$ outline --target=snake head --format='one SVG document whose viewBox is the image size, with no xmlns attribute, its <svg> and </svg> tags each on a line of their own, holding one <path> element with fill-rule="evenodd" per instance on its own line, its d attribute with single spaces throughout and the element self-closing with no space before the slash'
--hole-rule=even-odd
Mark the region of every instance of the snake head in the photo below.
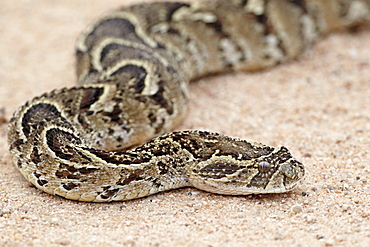
<svg viewBox="0 0 370 247">
<path fill-rule="evenodd" d="M 253 158 L 246 156 L 242 158 L 234 157 L 229 155 L 221 156 L 214 156 L 206 161 L 202 161 L 192 168 L 189 180 L 193 186 L 203 190 L 219 194 L 234 195 L 262 194 L 271 193 L 280 193 L 292 190 L 301 180 L 305 173 L 304 165 L 293 157 L 286 147 L 281 146 L 277 148 L 270 148 L 268 153 L 264 152 L 259 155 L 257 154 Z M 263 150 L 267 150 L 265 147 Z"/>
<path fill-rule="evenodd" d="M 302 179 L 305 173 L 304 165 L 300 162 L 294 158 L 287 148 L 283 146 L 277 148 L 270 154 L 266 156 L 261 158 L 257 165 L 258 172 L 251 180 L 247 186 L 254 189 L 256 194 L 259 193 L 279 193 L 289 191 L 295 187 Z"/>
</svg>

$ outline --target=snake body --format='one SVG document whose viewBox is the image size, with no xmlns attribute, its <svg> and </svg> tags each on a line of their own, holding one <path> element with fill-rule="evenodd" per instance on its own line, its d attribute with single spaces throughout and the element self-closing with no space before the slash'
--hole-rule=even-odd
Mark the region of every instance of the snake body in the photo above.
<svg viewBox="0 0 370 247">
<path fill-rule="evenodd" d="M 32 99 L 16 111 L 9 125 L 9 148 L 15 164 L 26 179 L 43 191 L 70 199 L 97 202 L 128 200 L 142 197 L 166 190 L 189 186 L 220 194 L 242 195 L 264 193 L 278 193 L 288 191 L 295 187 L 305 173 L 303 164 L 296 160 L 285 147 L 272 147 L 205 131 L 189 131 L 170 132 L 184 116 L 188 99 L 187 89 L 189 81 L 211 74 L 233 71 L 257 71 L 296 58 L 319 37 L 327 33 L 355 26 L 369 20 L 370 0 L 301 0 L 297 1 L 281 0 L 217 0 L 193 3 L 167 2 L 135 5 L 117 10 L 91 24 L 80 36 L 76 45 L 78 86 L 53 91 Z"/>
</svg>

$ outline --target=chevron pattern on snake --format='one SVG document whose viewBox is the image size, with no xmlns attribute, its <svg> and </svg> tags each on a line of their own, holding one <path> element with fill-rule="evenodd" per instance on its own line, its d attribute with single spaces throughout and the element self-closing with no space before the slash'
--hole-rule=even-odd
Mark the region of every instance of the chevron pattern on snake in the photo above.
<svg viewBox="0 0 370 247">
<path fill-rule="evenodd" d="M 187 107 L 189 82 L 206 75 L 224 72 L 261 70 L 297 57 L 319 37 L 329 32 L 353 27 L 368 21 L 370 4 L 368 0 L 301 0 L 297 1 L 281 0 L 218 0 L 192 3 L 168 2 L 136 5 L 119 9 L 101 18 L 87 28 L 78 39 L 76 46 L 78 87 L 58 89 L 30 100 L 16 111 L 10 122 L 8 136 L 10 152 L 16 165 L 24 177 L 41 190 L 73 200 L 101 202 L 127 200 L 143 197 L 162 191 L 188 186 L 219 194 L 242 195 L 264 193 L 281 193 L 293 189 L 306 173 L 303 164 L 296 160 L 284 146 L 276 148 L 205 131 L 189 131 L 170 132 L 183 118 Z"/>
</svg>

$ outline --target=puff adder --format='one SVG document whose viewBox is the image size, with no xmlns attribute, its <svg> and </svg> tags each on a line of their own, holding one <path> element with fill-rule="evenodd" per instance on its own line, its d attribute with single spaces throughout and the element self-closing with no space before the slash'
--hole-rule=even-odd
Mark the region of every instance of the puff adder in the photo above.
<svg viewBox="0 0 370 247">
<path fill-rule="evenodd" d="M 128 200 L 142 197 L 166 190 L 189 186 L 220 194 L 242 195 L 264 193 L 278 193 L 288 191 L 295 187 L 305 173 L 303 164 L 296 160 L 285 147 L 273 147 L 203 131 L 184 131 L 168 133 L 184 116 L 188 99 L 188 82 L 209 74 L 234 71 L 257 71 L 296 58 L 319 37 L 327 33 L 359 25 L 369 20 L 370 0 L 301 0 L 297 1 L 281 0 L 220 0 L 190 3 L 170 2 L 141 4 L 119 9 L 98 20 L 87 28 L 78 39 L 76 46 L 78 86 L 53 91 L 32 99 L 16 111 L 10 122 L 8 136 L 9 148 L 15 164 L 26 179 L 43 191 L 70 199 L 95 202 Z"/>
</svg>

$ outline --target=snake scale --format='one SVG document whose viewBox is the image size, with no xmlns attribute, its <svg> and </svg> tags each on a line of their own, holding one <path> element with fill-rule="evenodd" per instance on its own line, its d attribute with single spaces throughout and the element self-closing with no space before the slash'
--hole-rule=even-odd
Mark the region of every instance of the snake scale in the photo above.
<svg viewBox="0 0 370 247">
<path fill-rule="evenodd" d="M 210 74 L 234 71 L 257 71 L 296 58 L 317 39 L 330 32 L 351 28 L 370 20 L 370 0 L 217 0 L 191 3 L 172 2 L 144 3 L 119 9 L 98 20 L 87 28 L 78 39 L 76 46 L 78 87 L 58 89 L 35 98 L 18 108 L 10 122 L 8 133 L 9 148 L 15 164 L 26 179 L 42 191 L 74 200 L 101 202 L 129 200 L 176 188 L 191 186 L 214 193 L 236 195 L 285 192 L 294 188 L 304 175 L 305 171 L 303 164 L 296 160 L 285 147 L 272 147 L 205 131 L 193 130 L 170 132 L 184 116 L 188 99 L 188 82 Z"/>
</svg>

